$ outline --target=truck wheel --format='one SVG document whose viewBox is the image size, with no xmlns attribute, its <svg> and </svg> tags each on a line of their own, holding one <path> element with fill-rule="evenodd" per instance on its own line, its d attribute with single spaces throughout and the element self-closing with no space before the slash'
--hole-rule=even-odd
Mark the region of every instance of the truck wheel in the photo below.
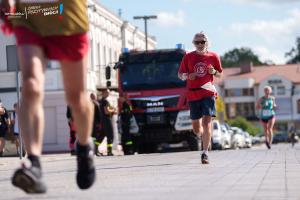
<svg viewBox="0 0 300 200">
<path fill-rule="evenodd" d="M 140 143 L 138 147 L 138 154 L 142 154 L 146 153 L 146 144 Z"/>
<path fill-rule="evenodd" d="M 144 154 L 155 153 L 157 150 L 157 144 L 155 143 L 141 143 L 139 146 L 139 148 L 138 153 L 140 154 Z"/>
<path fill-rule="evenodd" d="M 155 143 L 151 142 L 152 143 L 147 143 L 147 148 L 148 146 L 147 151 L 146 153 L 156 153 L 157 151 L 157 147 L 159 146 Z"/>
<path fill-rule="evenodd" d="M 187 139 L 188 144 L 191 151 L 198 151 L 200 149 L 199 146 L 198 138 L 197 137 L 193 135 L 189 135 Z"/>
</svg>

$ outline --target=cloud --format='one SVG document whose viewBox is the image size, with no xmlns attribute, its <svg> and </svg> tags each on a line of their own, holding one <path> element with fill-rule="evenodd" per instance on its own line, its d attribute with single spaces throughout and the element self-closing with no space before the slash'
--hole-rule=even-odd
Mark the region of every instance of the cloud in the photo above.
<svg viewBox="0 0 300 200">
<path fill-rule="evenodd" d="M 294 39 L 296 35 L 300 33 L 299 29 L 300 25 L 300 11 L 299 9 L 295 9 L 291 11 L 290 10 L 289 17 L 286 18 L 281 20 L 276 21 L 274 20 L 266 21 L 268 20 L 256 20 L 251 22 L 245 23 L 235 23 L 230 26 L 230 31 L 239 34 L 253 34 L 262 38 L 266 41 L 270 43 L 274 43 L 278 38 L 278 41 L 282 41 L 291 37 Z"/>
<path fill-rule="evenodd" d="M 250 5 L 265 9 L 268 9 L 272 7 L 276 7 L 281 6 L 285 4 L 286 5 L 294 3 L 299 3 L 299 0 L 222 0 L 223 2 L 228 3 L 238 4 L 250 6 Z M 220 0 L 218 0 L 210 0 L 216 2 Z"/>
<path fill-rule="evenodd" d="M 284 57 L 285 52 L 289 51 L 295 43 L 295 39 L 300 36 L 300 9 L 294 9 L 289 11 L 287 17 L 279 20 L 254 20 L 249 22 L 243 23 L 234 23 L 229 26 L 229 28 L 224 28 L 224 33 L 231 36 L 231 38 L 235 38 L 236 41 L 240 40 L 246 45 L 251 48 L 255 48 L 265 57 L 269 56 L 269 59 L 274 59 L 273 61 L 276 63 L 283 63 Z M 272 52 L 281 50 L 281 56 L 278 54 L 271 53 L 270 49 L 272 49 Z"/>
<path fill-rule="evenodd" d="M 299 2 L 299 0 L 224 0 L 227 1 L 231 1 L 231 2 L 244 4 L 245 3 L 250 4 L 248 3 L 259 4 L 272 4 L 272 5 L 276 4 L 280 4 L 295 3 Z"/>
<path fill-rule="evenodd" d="M 259 55 L 260 60 L 264 62 L 270 60 L 274 62 L 275 63 L 285 63 L 286 61 L 281 54 L 281 52 L 276 51 L 270 51 L 267 47 L 261 46 L 255 46 L 252 48 L 255 54 Z"/>
<path fill-rule="evenodd" d="M 156 15 L 158 15 L 158 19 L 156 20 L 155 21 L 156 24 L 160 26 L 167 27 L 180 27 L 184 25 L 185 23 L 185 15 L 183 11 L 182 10 L 178 10 L 178 11 L 174 13 L 168 12 L 161 12 Z"/>
</svg>

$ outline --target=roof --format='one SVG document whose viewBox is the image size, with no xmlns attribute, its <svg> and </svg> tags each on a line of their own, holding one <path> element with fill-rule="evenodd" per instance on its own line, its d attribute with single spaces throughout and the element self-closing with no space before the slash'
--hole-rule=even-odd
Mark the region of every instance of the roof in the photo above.
<svg viewBox="0 0 300 200">
<path fill-rule="evenodd" d="M 268 77 L 272 75 L 276 75 L 284 77 L 288 80 L 292 81 L 293 83 L 300 84 L 300 65 L 294 64 L 289 64 L 285 65 L 281 65 L 263 66 L 253 66 L 251 72 L 247 73 L 241 73 L 241 69 L 240 67 L 232 68 L 224 68 L 223 70 L 223 74 L 221 78 L 217 78 L 215 79 L 215 83 L 220 84 L 222 84 L 224 79 L 229 80 L 239 79 L 252 78 L 255 80 L 255 84 L 259 83 Z"/>
</svg>

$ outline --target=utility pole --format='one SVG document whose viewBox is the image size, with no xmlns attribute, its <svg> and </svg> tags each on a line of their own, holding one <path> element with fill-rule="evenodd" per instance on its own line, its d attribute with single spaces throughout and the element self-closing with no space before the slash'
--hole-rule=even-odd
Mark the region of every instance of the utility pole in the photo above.
<svg viewBox="0 0 300 200">
<path fill-rule="evenodd" d="M 21 108 L 20 107 L 20 89 L 19 72 L 19 63 L 16 67 L 15 71 L 16 79 L 16 85 L 17 101 L 17 109 Z M 23 145 L 23 140 L 20 128 L 19 113 L 17 113 L 18 117 L 18 129 L 19 129 L 18 131 L 19 135 L 18 135 L 20 143 L 19 147 L 18 151 L 19 149 L 19 156 L 20 160 L 22 159 L 23 155 L 23 148 L 24 150 Z"/>
<path fill-rule="evenodd" d="M 149 16 L 134 16 L 133 19 L 142 19 L 144 20 L 145 36 L 145 41 L 146 47 L 145 45 L 146 52 L 148 49 L 148 34 L 147 25 L 147 21 L 151 19 L 157 19 L 157 16 L 156 15 L 153 15 Z"/>
</svg>

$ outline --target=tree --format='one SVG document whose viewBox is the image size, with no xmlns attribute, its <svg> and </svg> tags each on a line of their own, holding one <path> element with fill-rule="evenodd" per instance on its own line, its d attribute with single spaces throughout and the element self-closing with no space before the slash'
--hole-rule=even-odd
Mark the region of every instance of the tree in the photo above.
<svg viewBox="0 0 300 200">
<path fill-rule="evenodd" d="M 255 127 L 249 122 L 244 118 L 242 117 L 238 117 L 234 119 L 233 119 L 228 122 L 229 125 L 232 126 L 238 127 L 245 131 L 246 131 L 251 135 L 253 136 L 260 132 L 260 129 L 256 127 Z"/>
<path fill-rule="evenodd" d="M 289 64 L 294 64 L 298 62 L 300 62 L 300 37 L 297 37 L 296 42 L 296 47 L 293 47 L 290 51 L 285 54 L 285 57 L 290 57 L 290 59 L 286 62 Z"/>
<path fill-rule="evenodd" d="M 262 62 L 261 62 L 258 57 L 251 49 L 246 47 L 241 47 L 243 48 L 234 48 L 234 49 L 227 52 L 222 56 L 221 57 L 222 66 L 225 68 L 236 67 L 240 66 L 248 62 L 252 62 L 253 65 L 262 65 L 267 64 Z"/>
</svg>

